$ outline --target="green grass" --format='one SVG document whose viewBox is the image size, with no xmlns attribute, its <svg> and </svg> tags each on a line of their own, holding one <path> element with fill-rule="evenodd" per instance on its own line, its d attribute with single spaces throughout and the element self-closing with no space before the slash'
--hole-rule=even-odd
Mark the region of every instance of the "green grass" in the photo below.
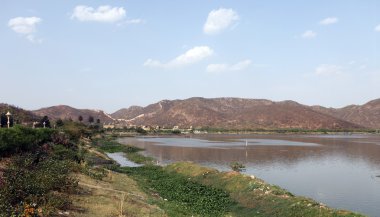
<svg viewBox="0 0 380 217">
<path fill-rule="evenodd" d="M 95 139 L 91 142 L 93 142 L 93 146 L 95 147 L 99 150 L 103 152 L 111 153 L 120 152 L 137 152 L 143 150 L 136 147 L 125 145 L 119 143 L 115 141 L 111 138 L 106 138 L 104 139 Z"/>
<path fill-rule="evenodd" d="M 155 202 L 168 213 L 169 216 L 225 216 L 235 204 L 226 192 L 220 189 L 198 183 L 189 179 L 177 173 L 171 173 L 158 166 L 148 165 L 143 167 L 131 168 L 125 167 L 117 169 L 119 170 L 117 171 L 125 173 L 134 178 L 145 191 L 156 196 Z"/>
<path fill-rule="evenodd" d="M 35 129 L 19 126 L 8 128 L 0 128 L 0 156 L 8 156 L 12 155 L 16 153 L 20 153 L 34 150 L 38 148 L 42 145 L 48 142 L 52 141 L 53 134 L 56 134 L 57 132 L 51 129 L 45 128 L 47 129 Z"/>
<path fill-rule="evenodd" d="M 289 192 L 277 186 L 270 185 L 259 179 L 250 177 L 236 172 L 219 172 L 213 169 L 205 168 L 195 164 L 182 162 L 169 165 L 165 169 L 165 171 L 178 173 L 183 175 L 198 183 L 226 191 L 230 195 L 231 199 L 237 202 L 240 206 L 235 206 L 231 211 L 234 216 L 252 216 L 295 217 L 299 216 L 334 217 L 345 217 L 363 216 L 363 215 L 341 210 L 335 210 L 327 207 L 307 198 L 295 196 Z"/>
<path fill-rule="evenodd" d="M 163 167 L 148 165 L 136 168 L 122 167 L 114 168 L 118 172 L 124 173 L 133 178 L 146 193 L 153 196 L 152 203 L 158 205 L 170 216 L 227 216 L 246 217 L 255 216 L 264 217 L 268 216 L 279 217 L 299 217 L 303 216 L 314 217 L 361 217 L 362 215 L 347 211 L 331 209 L 312 200 L 307 198 L 294 196 L 289 192 L 277 186 L 267 184 L 263 181 L 259 179 L 250 177 L 236 172 L 218 172 L 217 170 L 201 167 L 195 164 L 189 163 L 177 163 Z"/>
<path fill-rule="evenodd" d="M 46 216 L 53 214 L 58 209 L 66 209 L 72 204 L 67 194 L 71 192 L 75 191 L 77 184 L 76 179 L 69 174 L 75 169 L 75 162 L 66 159 L 62 160 L 54 158 L 48 153 L 44 153 L 41 151 L 37 153 L 29 153 L 12 157 L 10 163 L 4 173 L 2 178 L 0 192 L 0 216 L 21 216 L 29 207 L 34 211 L 27 212 L 33 216 L 37 216 L 37 209 Z"/>
</svg>

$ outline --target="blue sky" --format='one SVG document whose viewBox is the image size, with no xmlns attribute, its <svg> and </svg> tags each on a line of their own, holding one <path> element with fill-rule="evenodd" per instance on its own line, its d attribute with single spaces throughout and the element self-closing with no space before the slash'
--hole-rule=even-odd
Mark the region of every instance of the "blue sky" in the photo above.
<svg viewBox="0 0 380 217">
<path fill-rule="evenodd" d="M 307 105 L 319 104 L 330 107 L 340 107 L 350 104 L 361 104 L 380 96 L 380 0 L 333 0 L 303 1 L 299 0 L 279 1 L 200 1 L 93 1 L 3 0 L 0 4 L 0 73 L 2 86 L 0 101 L 31 109 L 60 104 L 65 104 L 80 108 L 94 108 L 112 112 L 120 108 L 135 105 L 146 105 L 164 99 L 182 99 L 195 96 L 216 97 L 264 98 L 277 101 L 284 100 L 294 100 Z"/>
</svg>

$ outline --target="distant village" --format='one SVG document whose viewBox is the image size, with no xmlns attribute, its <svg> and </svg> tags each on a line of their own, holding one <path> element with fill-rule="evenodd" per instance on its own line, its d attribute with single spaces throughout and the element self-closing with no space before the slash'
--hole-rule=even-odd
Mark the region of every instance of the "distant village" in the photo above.
<svg viewBox="0 0 380 217">
<path fill-rule="evenodd" d="M 173 126 L 173 127 L 154 125 L 156 126 L 146 125 L 135 125 L 127 124 L 124 122 L 112 122 L 108 123 L 104 123 L 103 125 L 103 129 L 109 130 L 114 129 L 124 130 L 135 129 L 141 129 L 144 131 L 149 132 L 168 131 L 176 133 L 187 134 L 191 133 L 194 134 L 207 134 L 207 131 L 195 129 L 191 126 L 190 126 L 186 128 L 181 128 L 178 126 Z"/>
</svg>

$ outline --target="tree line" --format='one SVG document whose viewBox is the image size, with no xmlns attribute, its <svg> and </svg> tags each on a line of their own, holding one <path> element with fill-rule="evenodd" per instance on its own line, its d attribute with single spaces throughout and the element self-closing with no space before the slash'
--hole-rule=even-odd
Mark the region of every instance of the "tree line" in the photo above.
<svg viewBox="0 0 380 217">
<path fill-rule="evenodd" d="M 94 123 L 95 121 L 94 117 L 90 115 L 87 120 L 90 124 Z M 78 121 L 82 123 L 84 119 L 83 116 L 79 115 L 78 117 Z M 99 124 L 100 124 L 100 119 L 98 119 L 100 118 L 96 119 L 96 123 Z"/>
</svg>

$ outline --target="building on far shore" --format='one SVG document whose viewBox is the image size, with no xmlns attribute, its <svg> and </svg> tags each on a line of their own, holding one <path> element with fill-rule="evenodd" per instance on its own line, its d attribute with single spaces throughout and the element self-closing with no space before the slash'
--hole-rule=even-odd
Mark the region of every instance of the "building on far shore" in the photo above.
<svg viewBox="0 0 380 217">
<path fill-rule="evenodd" d="M 105 122 L 103 125 L 104 130 L 105 129 L 114 129 L 115 127 L 115 125 L 111 123 L 106 124 Z"/>
<path fill-rule="evenodd" d="M 151 131 L 153 128 L 151 126 L 145 125 L 140 127 L 142 128 L 142 129 L 146 131 Z"/>
</svg>

